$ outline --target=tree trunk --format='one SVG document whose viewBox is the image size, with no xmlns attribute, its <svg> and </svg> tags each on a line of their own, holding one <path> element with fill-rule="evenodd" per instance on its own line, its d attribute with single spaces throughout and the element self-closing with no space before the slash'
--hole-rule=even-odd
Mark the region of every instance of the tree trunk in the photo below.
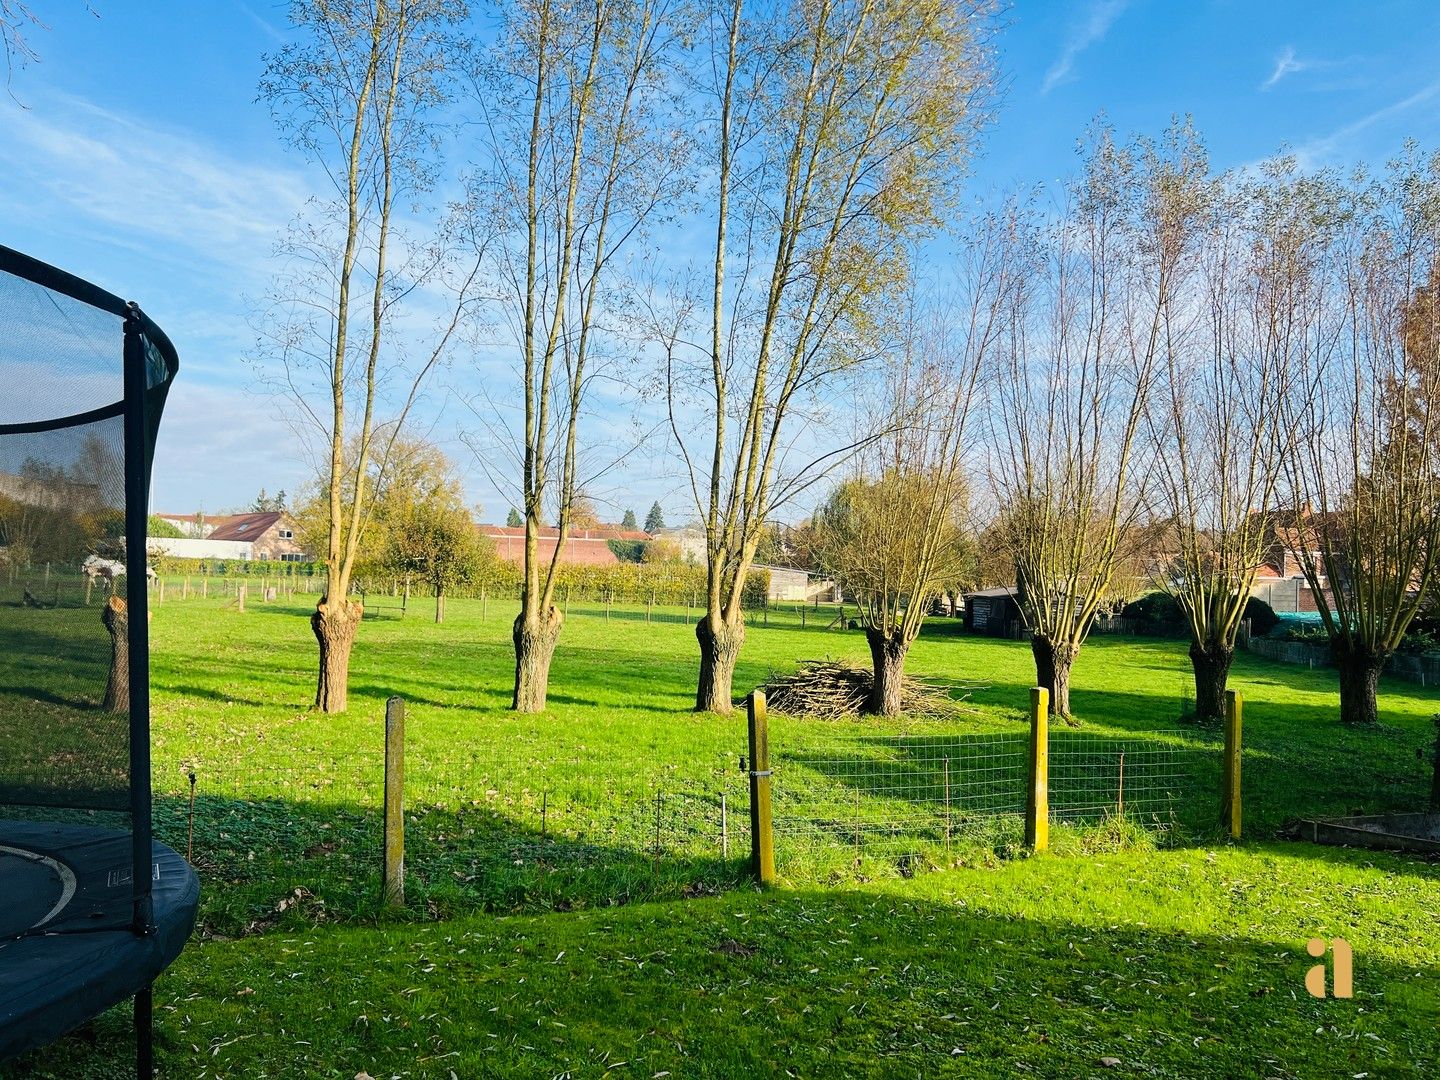
<svg viewBox="0 0 1440 1080">
<path fill-rule="evenodd" d="M 1339 642 L 1335 642 L 1334 650 L 1340 681 L 1340 709 L 1342 722 L 1355 725 L 1375 724 L 1378 719 L 1377 693 L 1379 678 L 1388 656 L 1376 654 L 1368 650 L 1348 648 Z"/>
<path fill-rule="evenodd" d="M 908 643 L 899 636 L 888 636 L 875 627 L 866 627 L 866 635 L 872 656 L 873 684 L 864 710 L 869 713 L 886 716 L 897 716 L 903 711 L 903 678 L 905 661 L 908 651 Z"/>
<path fill-rule="evenodd" d="M 1229 672 L 1234 656 L 1233 647 L 1217 642 L 1203 643 L 1192 641 L 1189 651 L 1193 669 L 1196 694 L 1194 720 L 1199 723 L 1212 723 L 1222 721 L 1225 715 L 1225 694 Z"/>
<path fill-rule="evenodd" d="M 445 597 L 442 588 L 437 588 L 435 596 L 435 622 L 438 624 L 444 622 L 445 612 Z"/>
<path fill-rule="evenodd" d="M 512 710 L 523 713 L 540 713 L 546 709 L 549 670 L 563 621 L 562 613 L 552 605 L 544 615 L 532 615 L 529 619 L 523 607 L 513 626 L 513 637 L 516 660 L 514 692 L 512 700 Z"/>
<path fill-rule="evenodd" d="M 348 679 L 350 658 L 358 627 L 363 615 L 363 605 L 345 598 L 333 605 L 327 595 L 321 597 L 311 618 L 312 629 L 319 643 L 319 668 L 314 709 L 329 714 L 341 713 L 347 709 Z"/>
<path fill-rule="evenodd" d="M 1054 642 L 1042 634 L 1033 634 L 1031 644 L 1037 672 L 1037 684 L 1050 692 L 1050 712 L 1053 717 L 1067 720 L 1070 716 L 1069 699 L 1069 683 L 1072 666 L 1080 651 L 1080 645 L 1070 642 Z"/>
<path fill-rule="evenodd" d="M 110 634 L 112 649 L 112 659 L 101 708 L 108 712 L 128 712 L 129 706 L 128 615 L 125 601 L 117 596 L 112 595 L 102 609 L 101 621 Z"/>
<path fill-rule="evenodd" d="M 745 634 L 743 617 L 727 622 L 723 617 L 715 618 L 707 614 L 696 622 L 696 633 L 701 655 L 695 710 L 723 715 L 730 714 L 733 706 L 733 675 Z"/>
</svg>

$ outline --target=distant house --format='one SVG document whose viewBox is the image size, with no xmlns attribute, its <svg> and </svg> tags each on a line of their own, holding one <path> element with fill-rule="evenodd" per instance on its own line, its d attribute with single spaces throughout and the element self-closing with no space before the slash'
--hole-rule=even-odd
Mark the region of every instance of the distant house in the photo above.
<svg viewBox="0 0 1440 1080">
<path fill-rule="evenodd" d="M 806 570 L 753 563 L 752 570 L 767 573 L 769 581 L 768 598 L 770 602 L 840 602 L 840 592 L 836 582 L 827 578 L 814 577 Z"/>
<path fill-rule="evenodd" d="M 1316 528 L 1319 517 L 1309 506 L 1296 509 L 1277 509 L 1269 512 L 1261 560 L 1256 569 L 1251 595 L 1267 603 L 1278 613 L 1313 613 L 1319 610 L 1315 594 L 1304 574 L 1300 552 L 1305 552 L 1319 565 L 1321 558 Z M 1183 578 L 1182 540 L 1169 525 L 1150 526 L 1146 540 L 1144 564 L 1152 580 L 1181 582 Z M 1325 603 L 1331 602 L 1328 585 L 1322 574 L 1321 582 Z"/>
<path fill-rule="evenodd" d="M 1305 552 L 1318 567 L 1321 559 L 1315 527 L 1316 514 L 1308 505 L 1297 509 L 1277 510 L 1272 515 L 1264 560 L 1257 569 L 1252 595 L 1268 604 L 1278 613 L 1314 613 L 1320 610 L 1319 601 L 1304 574 L 1302 560 L 1298 552 Z M 1322 576 L 1320 583 L 1324 592 L 1323 599 L 1327 607 L 1332 605 L 1327 582 Z"/>
<path fill-rule="evenodd" d="M 968 593 L 965 597 L 965 623 L 967 630 L 979 634 L 997 637 L 1013 637 L 1022 620 L 1015 587 L 1003 586 Z"/>
<path fill-rule="evenodd" d="M 180 537 L 149 537 L 146 544 L 149 550 L 182 558 L 296 562 L 307 561 L 309 557 L 296 541 L 294 520 L 286 512 L 268 511 L 230 515 L 206 515 L 156 514 L 160 519 L 175 526 L 187 535 Z"/>
<path fill-rule="evenodd" d="M 652 537 L 644 531 L 605 526 L 600 528 L 572 530 L 566 538 L 559 562 L 570 565 L 601 566 L 615 565 L 621 561 L 610 547 L 610 541 L 648 541 Z M 479 532 L 494 541 L 498 558 L 516 565 L 522 565 L 524 560 L 525 528 L 483 524 L 478 527 Z M 537 538 L 539 559 L 547 563 L 554 555 L 559 539 L 559 530 L 552 527 L 542 527 Z"/>
<path fill-rule="evenodd" d="M 707 544 L 705 531 L 695 525 L 681 527 L 661 528 L 655 532 L 654 539 L 671 544 L 678 550 L 681 561 L 694 564 L 704 564 L 707 558 Z"/>
<path fill-rule="evenodd" d="M 99 485 L 68 480 L 60 477 L 32 477 L 0 472 L 0 497 L 43 509 L 65 509 L 81 512 L 90 512 L 101 508 L 103 502 Z"/>
</svg>

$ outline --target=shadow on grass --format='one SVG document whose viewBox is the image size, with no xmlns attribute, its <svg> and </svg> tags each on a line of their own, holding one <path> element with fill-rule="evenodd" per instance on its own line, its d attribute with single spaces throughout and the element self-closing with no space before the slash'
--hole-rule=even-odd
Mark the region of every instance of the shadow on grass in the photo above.
<svg viewBox="0 0 1440 1080">
<path fill-rule="evenodd" d="M 477 798 L 458 805 L 430 801 L 438 792 L 413 783 L 406 811 L 406 909 L 417 918 L 434 919 L 461 913 L 567 910 L 711 894 L 734 887 L 746 879 L 743 806 L 728 823 L 730 858 L 724 854 L 719 796 L 663 793 L 617 808 L 604 799 L 506 798 L 493 791 L 477 790 Z M 196 799 L 192 842 L 188 799 L 182 795 L 157 795 L 154 806 L 155 836 L 182 853 L 189 851 L 202 880 L 201 933 L 234 936 L 323 922 L 367 921 L 379 917 L 383 836 L 379 771 L 361 776 L 317 776 L 293 782 L 294 795 L 248 798 L 202 791 Z M 361 789 L 363 796 L 332 794 L 337 784 Z"/>
<path fill-rule="evenodd" d="M 725 896 L 688 905 L 680 919 L 671 905 L 639 905 L 619 912 L 455 922 L 438 935 L 407 927 L 339 928 L 308 936 L 303 950 L 280 935 L 242 942 L 206 942 L 192 948 L 160 985 L 160 1063 L 166 1075 L 321 1075 L 340 1062 L 379 1075 L 415 1071 L 417 1042 L 441 1066 L 433 1075 L 598 1075 L 621 1059 L 647 1074 L 714 1078 L 744 1076 L 1094 1076 L 1426 1076 L 1440 1051 L 1433 949 L 1405 964 L 1371 954 L 1342 912 L 1316 912 L 1292 934 L 1268 926 L 1243 933 L 1098 926 L 1082 918 L 967 907 L 892 892 L 811 890 Z M 2 1070 L 6 1077 L 101 1076 L 107 1060 L 125 1058 L 129 1042 L 122 1017 L 112 1013 L 89 1042 L 75 1037 Z M 1357 940 L 1355 994 L 1352 1000 L 1315 1000 L 1303 991 L 1310 933 Z M 359 1008 L 387 1022 L 335 1022 Z M 542 1038 L 536 1038 L 536 1003 L 543 1003 Z"/>
</svg>

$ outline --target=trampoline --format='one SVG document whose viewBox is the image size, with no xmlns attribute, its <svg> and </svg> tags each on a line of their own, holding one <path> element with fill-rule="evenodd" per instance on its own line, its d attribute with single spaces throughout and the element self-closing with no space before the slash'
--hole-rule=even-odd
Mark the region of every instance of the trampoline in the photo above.
<svg viewBox="0 0 1440 1080">
<path fill-rule="evenodd" d="M 0 1062 L 49 1042 L 112 1007 L 134 997 L 137 1075 L 152 1075 L 151 987 L 155 979 L 179 954 L 193 927 L 199 892 L 197 876 L 183 858 L 151 836 L 147 580 L 144 563 L 149 477 L 158 419 L 179 362 L 169 340 L 136 305 L 10 249 L 0 249 L 0 586 Z M 117 561 L 129 571 L 96 589 L 81 569 L 92 555 Z"/>
</svg>

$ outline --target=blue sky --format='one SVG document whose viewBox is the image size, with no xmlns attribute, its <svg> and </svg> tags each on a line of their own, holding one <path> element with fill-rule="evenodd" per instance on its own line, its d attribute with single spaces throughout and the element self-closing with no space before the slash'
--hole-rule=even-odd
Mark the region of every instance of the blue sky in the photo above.
<svg viewBox="0 0 1440 1080">
<path fill-rule="evenodd" d="M 46 0 L 35 5 L 50 28 L 30 35 L 41 61 L 14 73 L 11 97 L 0 98 L 0 241 L 138 300 L 177 342 L 183 369 L 163 428 L 155 473 L 155 506 L 171 511 L 219 510 L 247 503 L 259 488 L 296 490 L 309 468 L 274 403 L 252 391 L 250 311 L 274 268 L 270 246 L 314 182 L 301 161 L 282 147 L 255 92 L 264 54 L 286 39 L 285 4 L 254 0 Z M 1311 166 L 1384 161 L 1408 138 L 1440 146 L 1440 4 L 1429 2 L 1243 2 L 1239 0 L 1017 0 L 998 39 L 1005 87 L 969 184 L 976 198 L 1058 179 L 1073 171 L 1075 141 L 1101 111 L 1121 132 L 1159 133 L 1173 113 L 1192 113 L 1219 169 L 1251 163 L 1288 146 Z M 685 517 L 686 495 L 649 462 L 610 478 L 625 492 L 615 501 L 640 513 L 659 498 L 673 519 Z M 471 495 L 498 521 L 506 506 L 455 441 L 449 447 L 470 476 Z M 461 415 L 442 416 L 433 431 L 444 441 Z"/>
</svg>

